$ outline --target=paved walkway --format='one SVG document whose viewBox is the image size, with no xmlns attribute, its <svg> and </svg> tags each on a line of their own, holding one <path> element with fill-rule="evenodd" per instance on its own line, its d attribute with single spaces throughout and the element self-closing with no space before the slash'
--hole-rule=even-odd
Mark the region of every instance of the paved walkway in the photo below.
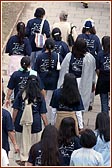
<svg viewBox="0 0 112 168">
<path fill-rule="evenodd" d="M 27 23 L 27 21 L 31 18 L 33 18 L 34 12 L 37 7 L 43 7 L 46 11 L 46 17 L 52 28 L 53 23 L 59 21 L 59 15 L 60 11 L 64 10 L 68 11 L 69 16 L 68 17 L 68 21 L 72 22 L 73 24 L 77 26 L 77 30 L 78 34 L 81 33 L 82 26 L 85 19 L 88 18 L 92 18 L 95 22 L 95 26 L 97 31 L 97 35 L 101 38 L 105 35 L 110 35 L 110 3 L 104 2 L 90 2 L 89 4 L 89 8 L 85 9 L 80 2 L 62 2 L 50 1 L 52 2 L 40 1 L 36 2 L 32 1 L 34 2 L 29 2 L 29 4 L 27 5 L 20 18 L 23 22 Z M 85 127 L 88 127 L 94 129 L 94 125 L 96 116 L 99 111 L 100 113 L 100 105 L 99 96 L 96 96 L 95 99 L 93 110 L 84 114 L 84 121 Z M 5 89 L 6 91 L 6 87 L 8 80 L 7 74 L 8 58 L 7 54 L 3 54 L 2 69 L 3 76 L 4 80 Z M 10 161 L 10 165 L 13 166 L 17 166 L 15 162 L 14 161 L 13 148 L 11 144 Z"/>
</svg>

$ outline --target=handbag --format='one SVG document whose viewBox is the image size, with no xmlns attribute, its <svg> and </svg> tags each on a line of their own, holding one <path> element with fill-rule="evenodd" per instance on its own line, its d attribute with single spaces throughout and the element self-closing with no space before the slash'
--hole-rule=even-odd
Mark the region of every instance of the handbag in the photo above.
<svg viewBox="0 0 112 168">
<path fill-rule="evenodd" d="M 35 43 L 37 48 L 43 48 L 43 47 L 45 43 L 45 37 L 42 33 L 43 23 L 44 25 L 44 18 L 41 23 L 40 30 L 40 32 L 39 33 L 35 33 Z"/>
<path fill-rule="evenodd" d="M 69 33 L 67 40 L 69 46 L 72 47 L 74 44 L 74 40 L 72 35 L 72 31 L 74 27 L 77 28 L 75 27 L 77 26 L 72 26 L 70 31 L 70 35 Z"/>
<path fill-rule="evenodd" d="M 59 58 L 59 52 L 58 55 L 58 59 L 57 66 L 57 70 L 60 70 L 61 68 L 61 66 Z"/>
</svg>

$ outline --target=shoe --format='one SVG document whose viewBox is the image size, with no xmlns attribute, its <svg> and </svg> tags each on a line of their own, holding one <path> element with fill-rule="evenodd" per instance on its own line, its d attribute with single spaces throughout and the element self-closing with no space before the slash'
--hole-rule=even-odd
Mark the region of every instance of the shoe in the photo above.
<svg viewBox="0 0 112 168">
<path fill-rule="evenodd" d="M 87 3 L 83 3 L 83 7 L 86 8 L 88 8 L 88 4 Z"/>
<path fill-rule="evenodd" d="M 92 110 L 92 106 L 89 106 L 88 111 L 91 111 Z"/>
</svg>

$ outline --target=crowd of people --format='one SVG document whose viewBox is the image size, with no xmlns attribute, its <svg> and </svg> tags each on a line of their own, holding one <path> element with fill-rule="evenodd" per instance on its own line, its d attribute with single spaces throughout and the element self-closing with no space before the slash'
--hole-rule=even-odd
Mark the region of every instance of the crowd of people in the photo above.
<svg viewBox="0 0 112 168">
<path fill-rule="evenodd" d="M 6 46 L 6 52 L 10 55 L 8 71 L 9 79 L 7 86 L 6 100 L 2 80 L 2 102 L 7 108 L 12 105 L 12 118 L 10 112 L 3 108 L 2 109 L 2 165 L 9 166 L 8 155 L 10 150 L 8 137 L 12 140 L 16 155 L 17 153 L 16 163 L 21 166 L 102 166 L 110 166 L 110 128 L 109 105 L 110 83 L 110 37 L 106 36 L 102 37 L 102 43 L 96 33 L 94 20 L 90 19 L 86 19 L 82 29 L 82 33 L 78 35 L 76 31 L 75 26 L 67 21 L 68 13 L 64 11 L 61 12 L 59 16 L 60 21 L 51 26 L 48 20 L 45 19 L 45 10 L 42 8 L 37 8 L 34 14 L 34 18 L 29 20 L 26 25 L 22 22 L 17 23 L 17 34 L 10 37 Z M 95 124 L 95 131 L 84 127 L 83 114 L 93 108 L 94 98 L 98 93 L 100 95 L 101 103 L 101 112 L 98 113 Z M 72 46 L 69 45 L 68 37 L 72 29 L 72 36 L 74 41 Z M 38 47 L 37 41 L 40 38 L 40 43 L 45 41 L 42 47 Z M 4 162 L 4 157 L 7 160 Z"/>
</svg>

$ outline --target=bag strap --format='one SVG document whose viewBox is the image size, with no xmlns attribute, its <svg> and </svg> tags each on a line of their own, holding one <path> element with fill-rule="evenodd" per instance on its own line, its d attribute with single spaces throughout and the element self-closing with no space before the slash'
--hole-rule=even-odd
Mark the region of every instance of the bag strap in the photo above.
<svg viewBox="0 0 112 168">
<path fill-rule="evenodd" d="M 76 26 L 72 26 L 71 27 L 70 34 L 72 34 L 72 31 L 74 27 L 77 28 Z M 70 24 L 72 25 L 72 23 Z"/>
<path fill-rule="evenodd" d="M 40 34 L 42 34 L 42 30 L 45 19 L 42 19 L 41 25 L 40 28 Z"/>
</svg>

